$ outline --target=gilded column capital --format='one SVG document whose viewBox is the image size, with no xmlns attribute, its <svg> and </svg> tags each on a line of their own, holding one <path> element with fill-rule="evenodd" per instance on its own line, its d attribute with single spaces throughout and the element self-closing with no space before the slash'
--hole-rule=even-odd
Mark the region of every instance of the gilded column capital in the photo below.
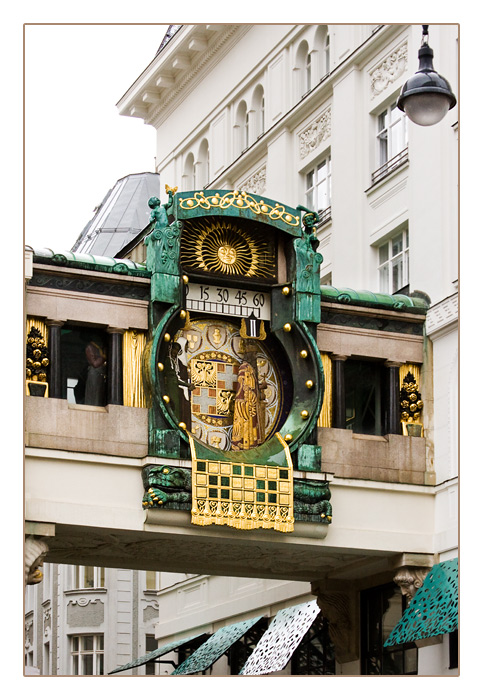
<svg viewBox="0 0 483 700">
<path fill-rule="evenodd" d="M 24 554 L 24 579 L 25 585 L 33 585 L 42 582 L 42 572 L 40 571 L 43 561 L 49 550 L 48 546 L 43 538 L 32 536 L 27 536 L 25 541 Z"/>
</svg>

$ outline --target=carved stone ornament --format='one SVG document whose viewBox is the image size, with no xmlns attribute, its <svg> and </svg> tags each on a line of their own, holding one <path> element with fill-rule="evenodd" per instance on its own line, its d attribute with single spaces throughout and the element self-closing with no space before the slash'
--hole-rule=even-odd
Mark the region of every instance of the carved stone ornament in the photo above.
<svg viewBox="0 0 483 700">
<path fill-rule="evenodd" d="M 397 80 L 403 74 L 407 67 L 408 47 L 407 43 L 404 43 L 387 56 L 376 66 L 370 72 L 370 79 L 371 99 L 373 99 L 383 92 L 389 85 Z"/>
<path fill-rule="evenodd" d="M 330 137 L 331 133 L 331 109 L 329 107 L 312 122 L 299 136 L 299 150 L 300 158 L 303 159 L 316 148 L 318 147 L 320 143 Z"/>
<path fill-rule="evenodd" d="M 264 165 L 247 178 L 237 189 L 260 195 L 264 193 L 266 188 L 266 165 Z"/>
<path fill-rule="evenodd" d="M 327 619 L 329 624 L 329 633 L 331 640 L 335 647 L 336 658 L 339 663 L 345 663 L 358 659 L 359 634 L 358 625 L 354 622 L 358 619 L 357 600 L 356 592 L 350 591 L 340 592 L 323 590 L 313 583 L 312 592 L 317 595 L 317 602 L 322 612 L 323 617 Z"/>
<path fill-rule="evenodd" d="M 406 596 L 408 602 L 413 598 L 417 591 L 422 585 L 427 574 L 431 569 L 428 567 L 418 567 L 406 566 L 398 569 L 393 579 L 394 582 L 400 587 L 402 595 Z"/>
<path fill-rule="evenodd" d="M 40 568 L 46 555 L 49 550 L 48 546 L 44 540 L 32 536 L 26 537 L 24 552 L 24 559 L 25 585 L 33 585 L 41 582 L 42 578 L 42 574 Z"/>
</svg>

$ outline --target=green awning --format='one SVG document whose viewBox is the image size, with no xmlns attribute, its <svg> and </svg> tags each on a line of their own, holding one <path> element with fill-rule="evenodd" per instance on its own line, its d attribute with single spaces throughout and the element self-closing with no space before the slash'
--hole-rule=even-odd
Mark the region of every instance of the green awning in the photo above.
<svg viewBox="0 0 483 700">
<path fill-rule="evenodd" d="M 177 649 L 187 643 L 206 636 L 205 634 L 198 634 L 178 641 L 172 642 L 157 649 L 147 654 L 108 673 L 110 675 L 144 665 L 168 653 Z"/>
<path fill-rule="evenodd" d="M 254 618 L 230 625 L 222 628 L 217 631 L 177 668 L 171 675 L 188 675 L 204 671 L 214 663 L 236 642 L 252 627 L 263 617 L 259 616 Z"/>
<path fill-rule="evenodd" d="M 397 645 L 439 635 L 453 632 L 458 626 L 458 558 L 434 565 L 426 576 L 422 586 L 410 602 L 401 619 L 394 628 L 384 644 L 385 647 Z"/>
</svg>

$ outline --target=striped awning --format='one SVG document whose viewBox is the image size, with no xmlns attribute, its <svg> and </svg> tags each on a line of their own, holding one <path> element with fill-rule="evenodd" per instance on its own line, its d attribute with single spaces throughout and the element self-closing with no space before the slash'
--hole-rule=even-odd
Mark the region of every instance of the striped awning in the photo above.
<svg viewBox="0 0 483 700">
<path fill-rule="evenodd" d="M 207 635 L 203 634 L 198 634 L 178 641 L 176 641 L 165 645 L 131 662 L 119 667 L 107 674 L 110 675 L 144 665 L 161 657 L 175 650 L 184 645 L 197 639 L 201 639 Z"/>
<path fill-rule="evenodd" d="M 253 618 L 224 627 L 218 630 L 176 669 L 171 675 L 188 675 L 197 673 L 205 670 L 215 663 L 224 653 L 261 619 L 261 615 Z"/>
<path fill-rule="evenodd" d="M 394 628 L 384 644 L 385 647 L 397 645 L 452 632 L 458 627 L 458 558 L 434 565 L 424 579 L 422 587 L 418 590 L 406 609 L 401 619 Z"/>
<path fill-rule="evenodd" d="M 239 675 L 263 675 L 282 670 L 287 665 L 305 634 L 321 610 L 315 600 L 279 611 L 246 662 Z"/>
</svg>

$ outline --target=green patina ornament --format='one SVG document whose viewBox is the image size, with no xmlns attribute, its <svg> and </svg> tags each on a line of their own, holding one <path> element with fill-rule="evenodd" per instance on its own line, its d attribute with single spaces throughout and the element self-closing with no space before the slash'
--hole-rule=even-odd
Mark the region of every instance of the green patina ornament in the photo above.
<svg viewBox="0 0 483 700">
<path fill-rule="evenodd" d="M 332 506 L 330 502 L 331 494 L 328 481 L 294 479 L 294 516 L 296 520 L 323 522 L 330 523 L 332 519 Z"/>
<path fill-rule="evenodd" d="M 159 466 L 148 466 L 143 469 L 143 484 L 145 491 L 143 498 L 143 508 L 160 508 L 166 506 L 171 509 L 189 509 L 191 505 L 191 471 L 184 469 L 166 465 Z"/>
</svg>

